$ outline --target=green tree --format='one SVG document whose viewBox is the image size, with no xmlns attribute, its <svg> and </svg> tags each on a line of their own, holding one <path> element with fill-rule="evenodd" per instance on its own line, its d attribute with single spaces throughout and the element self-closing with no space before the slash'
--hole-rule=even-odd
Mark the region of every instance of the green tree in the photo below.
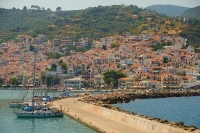
<svg viewBox="0 0 200 133">
<path fill-rule="evenodd" d="M 31 9 L 34 9 L 36 7 L 33 5 L 31 5 Z"/>
<path fill-rule="evenodd" d="M 47 55 L 49 60 L 51 58 L 58 59 L 62 56 L 57 52 L 52 52 L 54 53 L 48 53 Z"/>
<path fill-rule="evenodd" d="M 111 46 L 111 48 L 117 48 L 121 45 L 117 43 L 116 43 L 112 43 Z"/>
<path fill-rule="evenodd" d="M 25 10 L 26 12 L 27 8 L 25 5 L 22 10 Z"/>
<path fill-rule="evenodd" d="M 46 68 L 46 70 L 51 71 L 56 71 L 57 65 L 55 64 L 51 64 L 51 68 Z"/>
<path fill-rule="evenodd" d="M 103 74 L 104 76 L 104 80 L 107 85 L 109 85 L 113 84 L 113 87 L 117 87 L 118 85 L 118 79 L 120 78 L 124 78 L 127 76 L 120 70 L 109 70 L 111 71 L 107 71 Z"/>
<path fill-rule="evenodd" d="M 66 63 L 61 63 L 60 65 L 63 70 L 67 70 L 67 67 Z"/>
<path fill-rule="evenodd" d="M 10 84 L 13 85 L 19 85 L 19 81 L 18 78 L 14 77 L 12 78 L 10 78 Z"/>
<path fill-rule="evenodd" d="M 56 70 L 57 66 L 56 64 L 53 64 L 52 63 L 51 68 Z"/>
<path fill-rule="evenodd" d="M 38 6 L 35 6 L 37 10 L 41 10 L 42 9 Z"/>
<path fill-rule="evenodd" d="M 54 30 L 52 26 L 49 26 L 48 29 L 48 31 L 53 31 Z"/>
<path fill-rule="evenodd" d="M 103 44 L 102 49 L 107 50 L 107 47 L 104 45 Z"/>
<path fill-rule="evenodd" d="M 63 63 L 63 62 L 62 58 L 59 62 L 59 64 Z"/>
<path fill-rule="evenodd" d="M 186 72 L 177 72 L 177 75 L 182 76 L 186 76 Z"/>
<path fill-rule="evenodd" d="M 58 12 L 59 12 L 63 9 L 61 7 L 57 7 L 56 10 Z"/>
<path fill-rule="evenodd" d="M 46 8 L 48 9 L 46 10 L 50 12 L 52 10 L 50 8 Z"/>
<path fill-rule="evenodd" d="M 170 23 L 171 28 L 172 27 L 176 25 L 174 23 Z"/>
<path fill-rule="evenodd" d="M 85 81 L 83 83 L 83 87 L 85 87 L 85 88 L 89 87 L 89 83 Z"/>
</svg>

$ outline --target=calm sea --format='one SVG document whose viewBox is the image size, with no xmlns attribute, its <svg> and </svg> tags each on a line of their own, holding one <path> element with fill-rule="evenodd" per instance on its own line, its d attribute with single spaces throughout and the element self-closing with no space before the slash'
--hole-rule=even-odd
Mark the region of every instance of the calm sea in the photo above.
<svg viewBox="0 0 200 133">
<path fill-rule="evenodd" d="M 97 132 L 93 130 L 68 117 L 66 116 L 59 118 L 17 118 L 15 114 L 13 113 L 14 109 L 8 107 L 9 102 L 14 101 L 13 99 L 17 99 L 19 98 L 20 90 L 13 90 L 15 91 L 9 90 L 0 90 L 0 133 L 48 133 L 95 133 Z M 31 98 L 31 92 L 33 91 L 29 91 L 28 96 L 26 97 Z M 53 96 L 53 93 L 49 94 Z"/>
<path fill-rule="evenodd" d="M 197 97 L 176 97 L 168 98 L 148 99 L 142 99 L 136 100 L 132 102 L 120 104 L 114 104 L 114 106 L 119 107 L 125 110 L 137 113 L 143 115 L 149 116 L 155 118 L 159 118 L 173 122 L 180 122 L 180 121 L 184 122 L 185 125 L 193 125 L 199 128 L 200 128 L 200 96 L 195 96 Z"/>
</svg>

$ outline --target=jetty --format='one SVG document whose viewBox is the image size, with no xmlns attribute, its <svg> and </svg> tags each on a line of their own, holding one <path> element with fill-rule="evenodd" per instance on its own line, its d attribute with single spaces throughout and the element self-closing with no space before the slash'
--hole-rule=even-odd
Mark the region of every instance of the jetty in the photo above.
<svg viewBox="0 0 200 133">
<path fill-rule="evenodd" d="M 83 108 L 77 104 L 79 98 L 67 98 L 69 99 L 65 99 L 59 100 L 54 102 L 54 107 L 56 107 L 63 106 L 61 107 L 65 110 L 65 114 L 70 117 L 77 120 L 85 125 L 90 127 L 99 132 L 106 133 L 132 133 L 130 132 L 139 133 L 146 133 L 145 130 L 142 130 L 134 126 L 129 125 L 111 118 L 105 117 L 101 115 L 94 111 L 90 111 L 85 108 Z"/>
<path fill-rule="evenodd" d="M 120 111 L 110 109 L 92 104 L 84 102 L 80 100 L 82 98 L 69 98 L 65 99 L 54 101 L 54 105 L 52 105 L 56 108 L 61 107 L 66 115 L 78 121 L 95 130 L 102 133 L 132 133 L 130 132 L 139 133 L 148 133 L 146 132 L 155 133 L 164 133 L 162 132 L 169 133 L 200 133 L 199 130 L 192 131 L 188 131 L 178 127 L 174 127 L 169 124 L 165 124 L 152 120 L 140 117 L 136 115 L 131 115 L 124 112 L 118 112 Z"/>
</svg>

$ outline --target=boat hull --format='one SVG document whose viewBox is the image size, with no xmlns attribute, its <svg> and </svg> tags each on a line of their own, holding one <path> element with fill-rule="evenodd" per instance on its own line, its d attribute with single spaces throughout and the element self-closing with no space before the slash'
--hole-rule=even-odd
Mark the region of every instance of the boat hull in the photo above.
<svg viewBox="0 0 200 133">
<path fill-rule="evenodd" d="M 16 116 L 19 118 L 44 118 L 55 117 L 59 117 L 63 116 L 63 113 L 61 112 L 15 112 Z"/>
<path fill-rule="evenodd" d="M 21 103 L 9 103 L 9 107 L 11 108 L 15 108 L 22 107 L 27 105 L 29 104 Z"/>
</svg>

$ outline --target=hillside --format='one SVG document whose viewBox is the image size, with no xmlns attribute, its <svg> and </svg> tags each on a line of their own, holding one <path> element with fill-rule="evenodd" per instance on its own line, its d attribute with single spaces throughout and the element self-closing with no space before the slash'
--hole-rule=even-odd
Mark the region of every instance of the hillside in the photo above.
<svg viewBox="0 0 200 133">
<path fill-rule="evenodd" d="M 0 30 L 2 31 L 6 30 L 10 30 L 14 32 L 21 31 L 19 30 L 25 31 L 34 27 L 34 28 L 40 25 L 45 25 L 52 21 L 51 20 L 47 18 L 53 13 L 41 10 L 40 11 L 36 10 L 30 10 L 26 11 L 17 9 L 11 9 L 9 10 L 0 8 Z"/>
<path fill-rule="evenodd" d="M 5 9 L 1 9 L 0 16 L 1 23 L 0 32 L 0 36 L 4 38 L 11 38 L 19 34 L 25 34 L 33 36 L 33 37 L 39 34 L 44 34 L 48 36 L 48 39 L 51 39 L 55 37 L 60 38 L 68 36 L 73 40 L 77 40 L 81 37 L 87 37 L 92 40 L 95 39 L 99 39 L 102 37 L 117 34 L 122 34 L 128 32 L 135 34 L 140 34 L 143 30 L 148 30 L 147 18 L 150 23 L 156 21 L 156 19 L 158 24 L 160 19 L 162 21 L 163 16 L 153 12 L 146 11 L 142 9 L 132 5 L 128 6 L 116 5 L 111 6 L 100 6 L 91 8 L 91 7 L 84 10 L 74 11 L 65 11 L 55 12 L 39 10 L 19 10 L 13 9 L 9 10 Z"/>
<path fill-rule="evenodd" d="M 200 18 L 200 6 L 198 6 L 193 8 L 187 9 L 184 13 L 183 11 L 182 16 L 187 16 L 191 18 Z"/>
<path fill-rule="evenodd" d="M 71 36 L 72 39 L 78 39 L 78 37 L 89 37 L 92 39 L 99 39 L 104 36 L 107 36 L 117 34 L 121 34 L 125 32 L 141 32 L 140 28 L 139 30 L 132 31 L 133 28 L 141 24 L 139 23 L 144 23 L 146 18 L 145 14 L 142 14 L 143 10 L 139 8 L 136 6 L 127 6 L 127 7 L 119 5 L 120 6 L 114 5 L 112 6 L 104 6 L 106 7 L 101 6 L 92 8 L 85 9 L 82 13 L 63 19 L 58 19 L 55 23 L 56 27 L 57 25 L 57 30 L 58 30 L 67 36 Z M 148 14 L 150 18 L 152 16 L 156 18 L 158 16 L 156 16 L 152 14 Z M 58 27 L 62 27 L 62 30 L 68 31 L 64 33 Z"/>
<path fill-rule="evenodd" d="M 140 8 L 132 5 L 128 6 L 118 5 L 114 5 L 110 6 L 105 6 L 91 7 L 84 10 L 70 11 L 62 11 L 56 12 L 41 10 L 19 10 L 13 9 L 9 10 L 5 9 L 0 10 L 0 20 L 1 25 L 0 34 L 0 43 L 16 38 L 17 35 L 22 34 L 31 35 L 29 36 L 35 37 L 40 34 L 46 34 L 48 41 L 54 38 L 63 39 L 69 37 L 72 41 L 76 41 L 83 37 L 89 37 L 89 44 L 94 40 L 98 40 L 103 37 L 117 35 L 123 35 L 128 32 L 137 35 L 142 33 L 159 34 L 163 33 L 167 33 L 171 35 L 179 35 L 181 32 L 183 36 L 185 31 L 190 28 L 192 32 L 193 28 L 185 24 L 181 23 L 181 21 L 177 20 L 176 21 L 164 15 L 159 14 L 155 12 Z M 191 34 L 189 31 L 186 36 Z"/>
<path fill-rule="evenodd" d="M 44 10 L 29 10 L 11 9 L 6 9 L 0 8 L 0 37 L 3 38 L 7 37 L 7 39 L 12 38 L 18 34 L 28 34 L 34 37 L 38 35 L 39 34 L 45 34 L 47 29 L 50 27 L 48 26 L 54 24 L 55 21 L 60 18 L 67 17 L 74 13 L 77 13 L 77 11 L 69 11 L 55 12 Z"/>
<path fill-rule="evenodd" d="M 188 9 L 190 8 L 180 6 L 170 5 L 152 5 L 147 7 L 144 9 L 149 9 L 153 11 L 157 12 L 161 14 L 164 14 L 168 16 L 181 16 L 179 15 L 184 14 L 182 13 Z"/>
<path fill-rule="evenodd" d="M 196 48 L 200 47 L 200 21 L 196 20 L 191 20 L 193 19 L 189 20 L 189 23 L 192 25 L 189 25 L 185 28 L 184 29 L 179 35 L 182 37 L 187 38 L 187 45 L 191 45 L 195 47 Z"/>
</svg>

